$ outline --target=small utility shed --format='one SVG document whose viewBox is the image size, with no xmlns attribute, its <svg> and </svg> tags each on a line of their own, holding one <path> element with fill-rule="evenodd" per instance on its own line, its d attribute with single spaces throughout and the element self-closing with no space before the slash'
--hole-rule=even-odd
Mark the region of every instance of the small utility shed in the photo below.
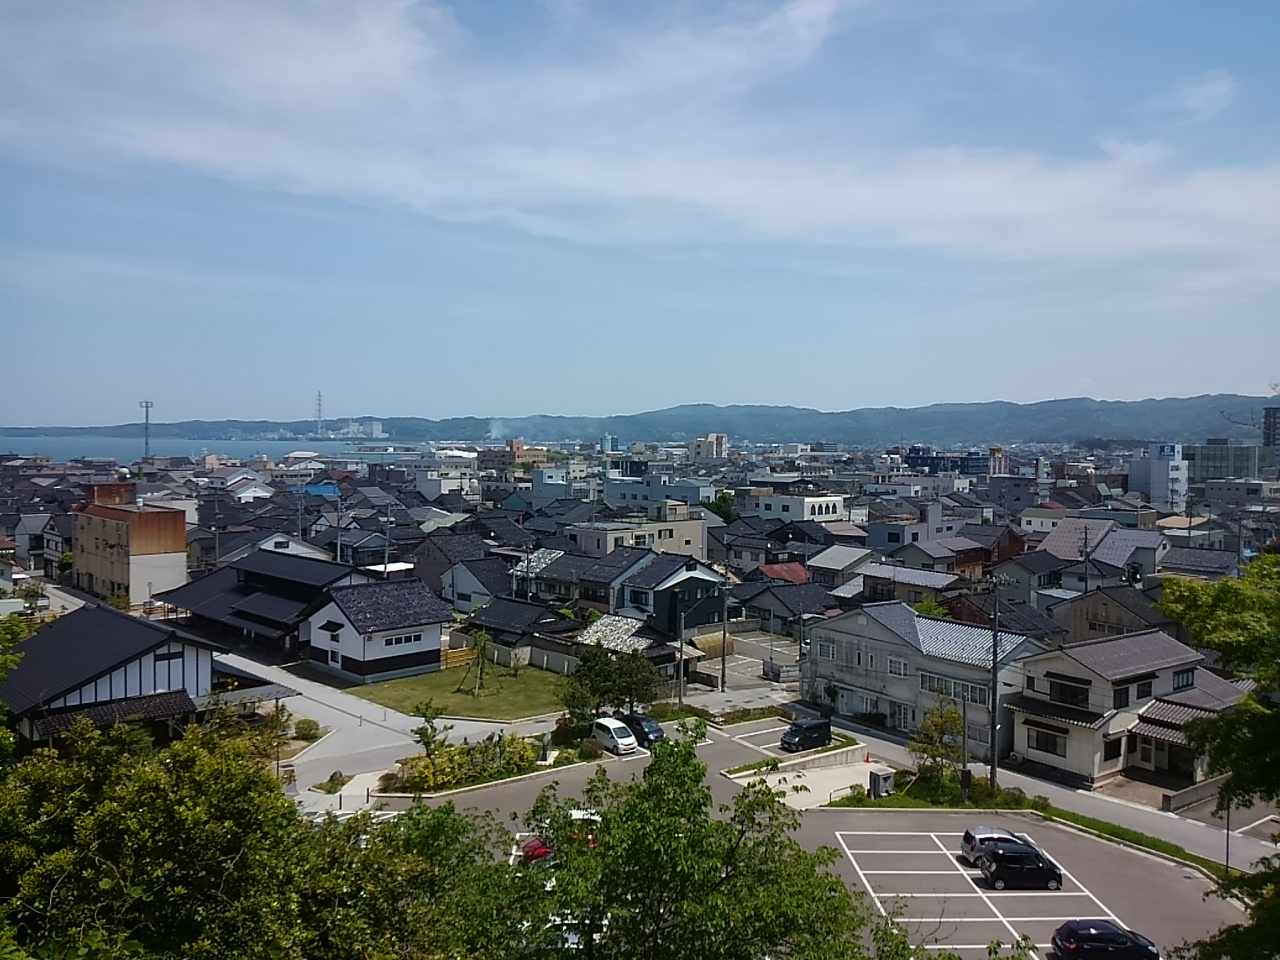
<svg viewBox="0 0 1280 960">
<path fill-rule="evenodd" d="M 310 617 L 311 655 L 313 663 L 358 682 L 364 683 L 439 670 L 444 626 L 452 621 L 450 609 L 420 580 L 412 578 L 333 587 L 329 591 L 329 602 Z"/>
</svg>

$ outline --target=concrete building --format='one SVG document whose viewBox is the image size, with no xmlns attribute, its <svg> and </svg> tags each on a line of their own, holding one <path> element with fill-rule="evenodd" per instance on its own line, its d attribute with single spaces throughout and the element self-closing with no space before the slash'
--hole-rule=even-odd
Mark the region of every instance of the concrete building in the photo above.
<svg viewBox="0 0 1280 960">
<path fill-rule="evenodd" d="M 1280 505 L 1280 481 L 1268 481 L 1252 479 L 1218 479 L 1205 482 L 1205 496 L 1211 505 L 1256 506 L 1269 502 L 1274 505 Z"/>
<path fill-rule="evenodd" d="M 787 520 L 814 520 L 820 522 L 847 520 L 843 495 L 827 494 L 816 495 L 802 494 L 784 494 L 752 488 L 749 492 L 737 494 L 737 502 L 740 515 L 746 517 L 754 516 Z"/>
<path fill-rule="evenodd" d="M 132 605 L 145 604 L 156 594 L 187 583 L 187 551 L 185 515 L 183 511 L 135 503 L 135 483 L 86 484 L 91 501 L 76 508 L 73 530 L 73 578 L 77 588 L 100 597 L 108 597 L 122 591 L 128 595 Z"/>
<path fill-rule="evenodd" d="M 704 437 L 693 440 L 688 443 L 688 454 L 691 460 L 700 461 L 722 460 L 728 458 L 729 448 L 729 438 L 727 434 L 719 433 L 711 433 Z"/>
<path fill-rule="evenodd" d="M 613 476 L 607 477 L 604 482 L 604 500 L 611 507 L 618 508 L 636 506 L 647 508 L 651 505 L 669 500 L 679 501 L 692 506 L 714 499 L 716 490 L 711 483 L 692 479 L 679 479 L 667 474 L 651 474 L 639 478 Z"/>
<path fill-rule="evenodd" d="M 419 459 L 403 463 L 406 471 L 412 479 L 415 489 L 430 501 L 446 494 L 457 493 L 469 502 L 478 503 L 481 497 L 481 485 L 478 479 L 478 455 L 473 451 L 441 449 Z"/>
<path fill-rule="evenodd" d="M 590 557 L 602 557 L 616 549 L 624 547 L 650 548 L 660 553 L 672 553 L 690 556 L 702 561 L 706 560 L 707 524 L 703 519 L 690 517 L 689 508 L 686 504 L 669 501 L 652 507 L 650 519 L 630 521 L 594 522 L 567 526 L 564 533 L 577 547 L 580 552 Z"/>
<path fill-rule="evenodd" d="M 1185 511 L 1188 488 L 1188 464 L 1183 456 L 1181 443 L 1154 443 L 1137 452 L 1130 462 L 1129 490 L 1143 493 L 1154 507 L 1167 513 L 1181 513 Z"/>
<path fill-rule="evenodd" d="M 1240 477 L 1263 477 L 1266 471 L 1276 469 L 1276 447 L 1251 444 L 1232 443 L 1225 439 L 1210 439 L 1204 444 L 1183 444 L 1183 456 L 1188 466 L 1188 483 L 1197 484 L 1209 481 Z"/>
</svg>

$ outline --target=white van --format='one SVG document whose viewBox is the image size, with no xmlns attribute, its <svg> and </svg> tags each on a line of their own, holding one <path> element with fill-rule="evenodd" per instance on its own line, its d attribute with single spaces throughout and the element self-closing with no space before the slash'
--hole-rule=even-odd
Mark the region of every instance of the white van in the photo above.
<svg viewBox="0 0 1280 960">
<path fill-rule="evenodd" d="M 593 723 L 592 736 L 607 749 L 617 755 L 632 753 L 637 749 L 637 742 L 633 734 L 622 721 L 609 717 L 600 717 Z"/>
</svg>

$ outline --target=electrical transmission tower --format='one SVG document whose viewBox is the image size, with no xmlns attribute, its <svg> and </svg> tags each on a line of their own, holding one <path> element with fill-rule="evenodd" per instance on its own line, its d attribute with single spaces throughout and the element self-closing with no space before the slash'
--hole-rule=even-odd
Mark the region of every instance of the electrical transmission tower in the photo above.
<svg viewBox="0 0 1280 960">
<path fill-rule="evenodd" d="M 150 410 L 154 405 L 152 401 L 148 400 L 141 400 L 138 405 L 144 410 L 144 453 L 143 462 L 149 462 L 150 458 Z"/>
<path fill-rule="evenodd" d="M 317 390 L 316 403 L 316 437 L 320 439 L 323 435 L 322 397 L 322 392 Z"/>
</svg>

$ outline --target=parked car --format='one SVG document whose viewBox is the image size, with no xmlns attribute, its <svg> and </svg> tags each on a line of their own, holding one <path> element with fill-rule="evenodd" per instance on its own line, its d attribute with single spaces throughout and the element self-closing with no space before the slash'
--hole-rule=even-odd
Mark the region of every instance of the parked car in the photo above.
<svg viewBox="0 0 1280 960">
<path fill-rule="evenodd" d="M 1001 890 L 1010 887 L 1044 888 L 1050 890 L 1058 890 L 1062 884 L 1061 868 L 1039 849 L 1026 843 L 1014 842 L 998 842 L 987 845 L 979 865 L 984 876 L 994 889 Z"/>
<path fill-rule="evenodd" d="M 831 743 L 832 735 L 830 720 L 825 718 L 802 718 L 793 721 L 781 738 L 780 745 L 781 749 L 791 752 L 822 747 Z"/>
<path fill-rule="evenodd" d="M 977 866 L 984 853 L 986 844 L 1002 842 L 1007 843 L 1021 843 L 1023 839 L 1009 831 L 999 828 L 981 826 L 965 830 L 960 847 L 961 857 L 970 865 Z"/>
<path fill-rule="evenodd" d="M 644 714 L 635 713 L 625 715 L 621 719 L 634 736 L 640 747 L 648 748 L 654 742 L 665 739 L 665 731 L 655 720 Z"/>
<path fill-rule="evenodd" d="M 1066 921 L 1053 933 L 1051 943 L 1060 960 L 1072 960 L 1076 958 L 1106 958 L 1110 960 L 1160 960 L 1158 948 L 1152 941 L 1138 933 L 1124 928 L 1111 921 L 1100 919 L 1078 919 Z"/>
<path fill-rule="evenodd" d="M 611 717 L 600 717 L 595 720 L 592 730 L 592 736 L 608 750 L 616 755 L 632 753 L 637 749 L 637 742 L 635 736 L 622 721 Z"/>
</svg>

